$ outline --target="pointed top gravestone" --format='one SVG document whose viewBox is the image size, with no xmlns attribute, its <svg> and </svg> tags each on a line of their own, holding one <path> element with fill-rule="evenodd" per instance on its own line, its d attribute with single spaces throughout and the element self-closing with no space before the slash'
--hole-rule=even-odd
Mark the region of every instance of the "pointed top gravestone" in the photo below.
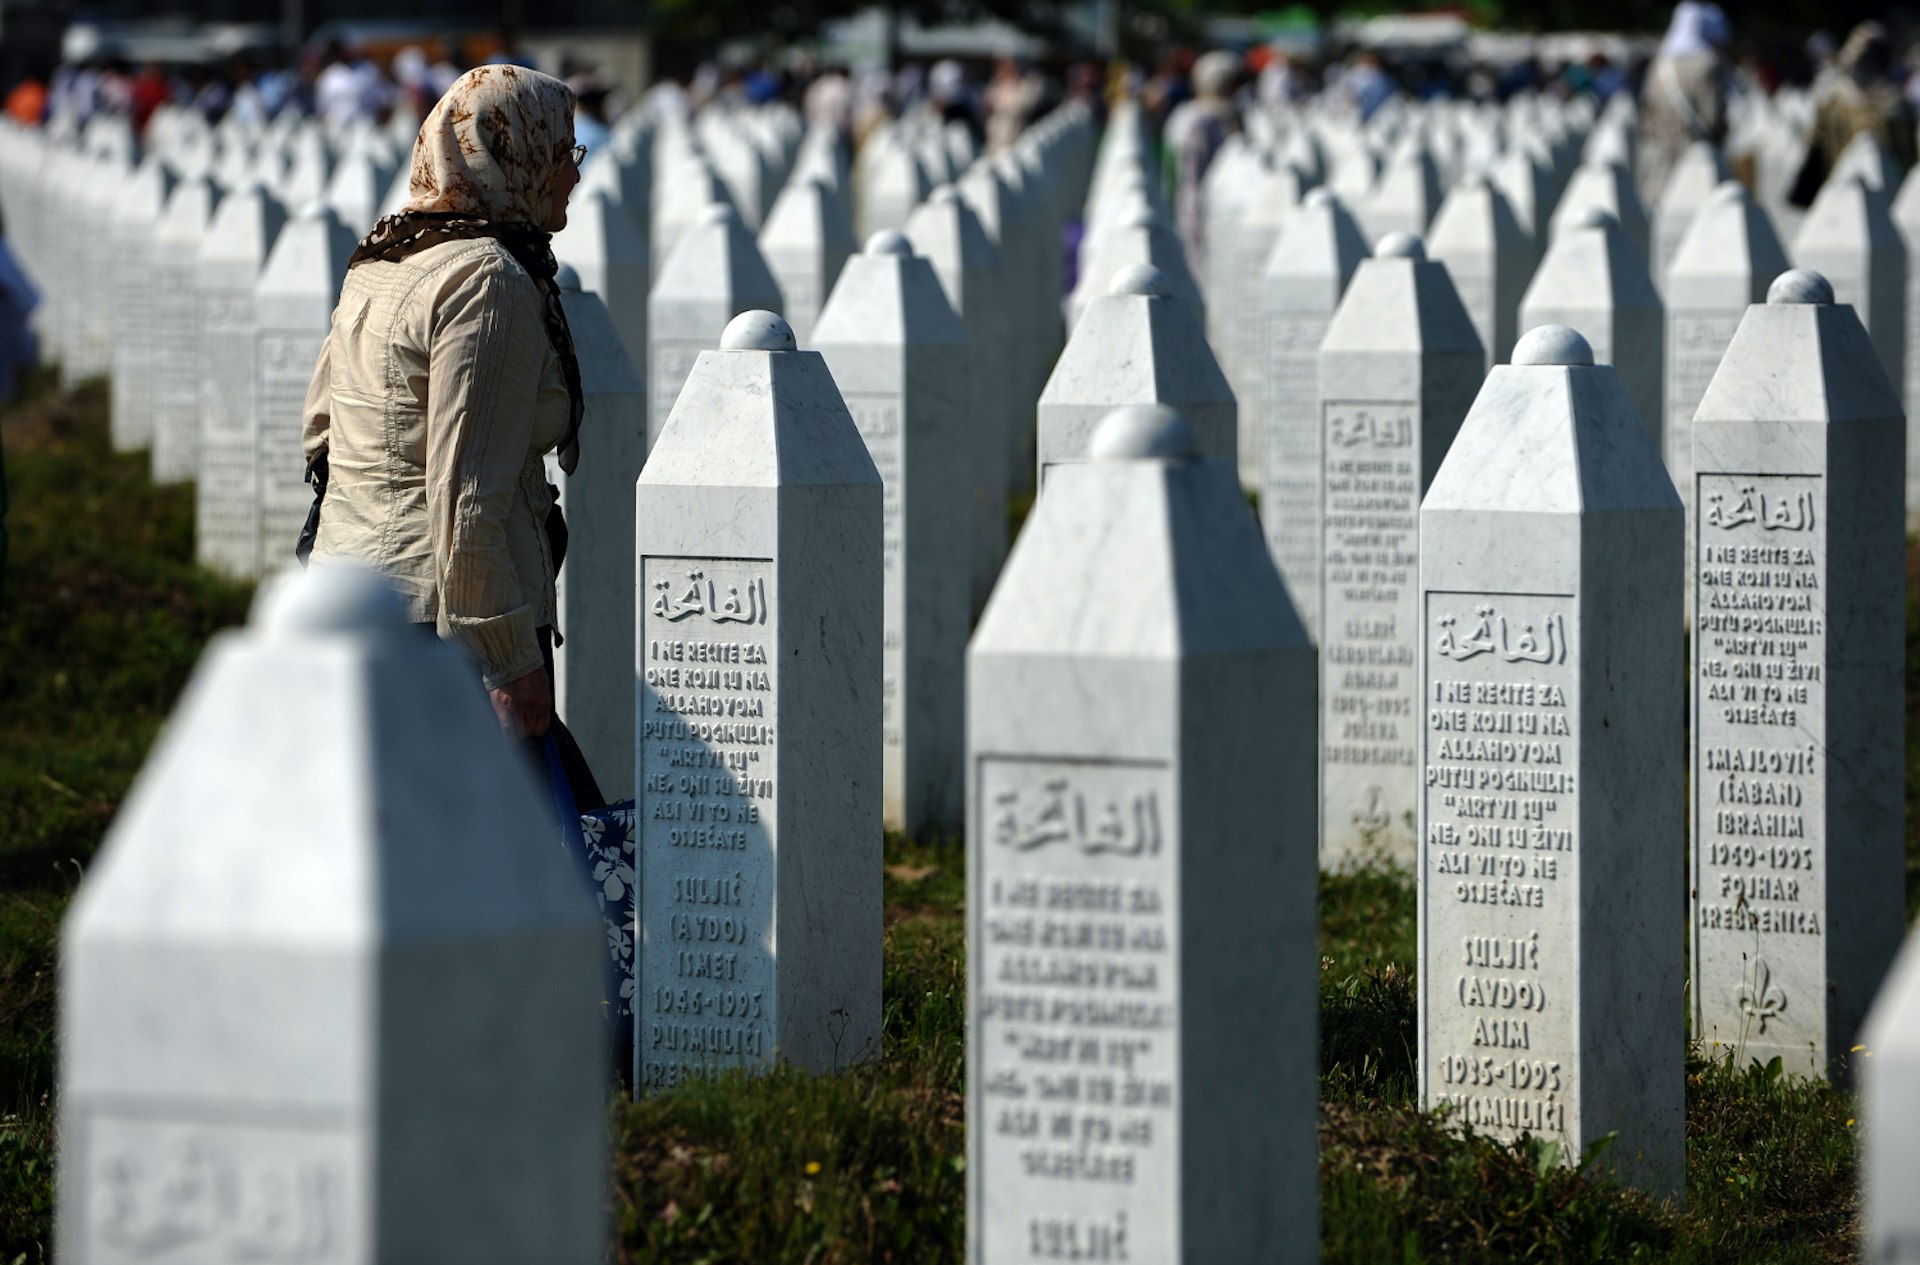
<svg viewBox="0 0 1920 1265">
<path fill-rule="evenodd" d="M 801 344 L 812 347 L 814 323 L 842 268 L 859 247 L 852 234 L 851 218 L 844 200 L 826 183 L 816 178 L 796 178 L 787 184 L 773 204 L 758 238 L 758 245 L 781 290 L 787 318 Z"/>
<path fill-rule="evenodd" d="M 1488 366 L 1507 360 L 1517 335 L 1518 308 L 1532 268 L 1530 243 L 1499 191 L 1484 179 L 1476 176 L 1463 179 L 1448 194 L 1436 217 L 1427 241 L 1430 256 L 1444 264 L 1487 350 Z"/>
<path fill-rule="evenodd" d="M 1588 211 L 1598 209 L 1609 213 L 1633 242 L 1643 261 L 1651 257 L 1652 233 L 1646 210 L 1637 195 L 1629 169 L 1617 163 L 1589 161 L 1574 172 L 1556 206 L 1552 216 L 1549 239 L 1556 237 Z"/>
<path fill-rule="evenodd" d="M 884 816 L 890 826 L 910 833 L 958 831 L 962 821 L 963 727 L 962 673 L 970 612 L 967 488 L 953 473 L 967 463 L 971 358 L 966 325 L 953 310 L 929 262 L 914 256 L 904 234 L 891 231 L 875 234 L 862 253 L 849 259 L 821 314 L 815 341 L 884 482 Z"/>
<path fill-rule="evenodd" d="M 1263 169 L 1251 192 L 1234 235 L 1235 254 L 1227 290 L 1213 301 L 1227 308 L 1215 321 L 1224 338 L 1223 366 L 1249 421 L 1263 416 L 1265 385 L 1265 298 L 1261 288 L 1265 265 L 1279 237 L 1296 214 L 1309 184 L 1305 174 L 1283 163 Z M 1257 427 L 1249 426 L 1241 435 L 1237 460 L 1243 485 L 1259 487 L 1262 465 Z"/>
<path fill-rule="evenodd" d="M 1262 427 L 1261 515 L 1269 547 L 1310 638 L 1318 641 L 1320 630 L 1321 519 L 1323 423 L 1320 413 L 1319 353 L 1326 330 L 1352 276 L 1370 250 L 1357 223 L 1331 191 L 1311 190 L 1264 262 L 1261 290 L 1264 296 L 1264 419 L 1242 412 L 1243 425 Z"/>
<path fill-rule="evenodd" d="M 1402 147 L 1387 163 L 1377 184 L 1360 208 L 1359 217 L 1370 239 L 1378 242 L 1390 234 L 1401 233 L 1419 236 L 1425 233 L 1442 200 L 1443 192 L 1433 157 L 1425 146 L 1416 142 Z"/>
<path fill-rule="evenodd" d="M 929 260 L 951 303 L 966 324 L 975 365 L 1004 367 L 1010 359 L 1011 327 L 1001 311 L 1007 286 L 1006 259 L 952 186 L 942 186 L 911 212 L 904 230 L 916 253 Z M 1007 551 L 1006 502 L 1011 479 L 1008 461 L 1016 440 L 1030 425 L 1031 412 L 1015 395 L 1015 384 L 1002 372 L 977 372 L 969 395 L 974 420 L 969 430 L 969 477 L 971 481 L 971 593 L 976 610 L 983 603 Z"/>
<path fill-rule="evenodd" d="M 729 320 L 715 348 L 699 352 L 637 483 L 637 819 L 641 822 L 635 1086 L 648 1093 L 731 1068 L 763 1069 L 777 1056 L 807 1071 L 834 1072 L 878 1055 L 881 1011 L 882 482 L 821 355 L 796 349 L 790 326 L 771 311 L 748 311 Z"/>
<path fill-rule="evenodd" d="M 1903 891 L 1904 756 L 1899 743 L 1886 741 L 1902 724 L 1905 526 L 1903 409 L 1857 316 L 1815 272 L 1785 272 L 1745 315 L 1697 410 L 1692 458 L 1699 499 L 1691 572 L 1696 606 L 1692 653 L 1692 1032 L 1716 1059 L 1731 1051 L 1736 1066 L 1778 1058 L 1790 1075 L 1842 1077 L 1874 992 L 1895 955 L 1905 926 Z"/>
<path fill-rule="evenodd" d="M 200 439 L 196 475 L 195 554 L 198 562 L 233 577 L 252 578 L 261 568 L 256 437 L 253 422 L 254 289 L 287 218 L 284 209 L 258 182 L 251 179 L 223 199 L 205 236 L 199 257 L 198 284 L 204 331 L 198 359 L 202 383 L 199 410 Z"/>
<path fill-rule="evenodd" d="M 568 203 L 566 226 L 552 237 L 552 248 L 557 260 L 573 267 L 583 290 L 599 297 L 620 336 L 620 343 L 635 367 L 646 364 L 648 349 L 648 303 L 650 295 L 650 265 L 645 242 L 624 209 L 602 189 L 576 190 Z"/>
<path fill-rule="evenodd" d="M 1513 147 L 1497 159 L 1490 170 L 1489 179 L 1502 194 L 1521 229 L 1526 233 L 1532 258 L 1537 261 L 1543 252 L 1554 200 L 1553 176 L 1550 164 L 1525 147 Z"/>
<path fill-rule="evenodd" d="M 1665 288 L 1667 312 L 1665 457 L 1668 468 L 1691 514 L 1694 494 L 1692 472 L 1694 414 L 1748 306 L 1764 300 L 1770 283 L 1790 266 L 1765 212 L 1749 198 L 1739 183 L 1725 180 L 1697 212 L 1670 263 Z"/>
<path fill-rule="evenodd" d="M 1044 489 L 1051 467 L 1086 460 L 1094 429 L 1117 407 L 1154 403 L 1174 408 L 1188 419 L 1203 456 L 1233 464 L 1237 459 L 1237 400 L 1207 342 L 1198 311 L 1172 293 L 1163 274 L 1148 265 L 1134 264 L 1115 277 L 1105 298 L 1091 304 L 1072 334 L 1040 398 L 1037 483 Z"/>
<path fill-rule="evenodd" d="M 711 348 L 716 332 L 736 315 L 749 310 L 779 311 L 784 299 L 754 240 L 732 208 L 722 202 L 708 205 L 697 223 L 684 230 L 659 273 L 649 299 L 650 362 L 647 376 L 650 394 L 649 443 L 658 438 L 691 367 L 702 352 Z"/>
<path fill-rule="evenodd" d="M 151 155 L 140 164 L 118 201 L 118 215 L 112 232 L 113 272 L 121 293 L 112 308 L 111 429 L 114 450 L 124 452 L 148 446 L 152 441 L 157 347 L 161 337 L 155 320 L 159 302 L 155 286 L 154 236 L 177 178 L 159 155 Z"/>
<path fill-rule="evenodd" d="M 967 664 L 970 825 L 968 836 L 969 1108 L 969 1230 L 978 1259 L 1309 1262 L 1315 1254 L 1314 1042 L 1302 1038 L 1313 1025 L 1312 656 L 1228 464 L 1206 460 L 1177 412 L 1144 404 L 1115 412 L 1095 432 L 1090 461 L 1058 468 L 1035 508 L 972 640 Z M 1256 960 L 1226 947 L 1249 936 L 1267 947 Z"/>
<path fill-rule="evenodd" d="M 1920 216 L 1920 166 L 1900 184 L 1889 212 L 1903 245 L 1907 258 L 1903 334 L 1905 345 L 1903 358 L 1905 411 L 1909 421 L 1907 502 L 1920 511 L 1920 442 L 1916 442 L 1913 431 L 1920 426 L 1920 262 Z"/>
<path fill-rule="evenodd" d="M 312 504 L 312 490 L 305 482 L 302 424 L 307 393 L 357 240 L 327 205 L 315 200 L 286 223 L 254 289 L 254 379 L 252 427 L 256 435 L 262 568 L 270 572 L 288 562 Z"/>
<path fill-rule="evenodd" d="M 556 576 L 556 618 L 565 640 L 555 651 L 553 701 L 610 801 L 630 798 L 635 761 L 633 663 L 635 624 L 634 483 L 645 461 L 647 395 L 643 378 L 612 313 L 571 264 L 560 263 L 556 276 L 581 376 L 583 402 L 582 431 L 592 452 L 569 475 L 552 454 L 546 460 L 548 479 L 557 487 L 569 535 L 565 563 Z"/>
<path fill-rule="evenodd" d="M 154 283 L 156 294 L 155 401 L 151 469 L 155 482 L 176 483 L 192 479 L 197 470 L 200 419 L 202 311 L 196 282 L 198 254 L 219 202 L 219 193 L 210 179 L 202 175 L 177 184 L 153 233 Z"/>
<path fill-rule="evenodd" d="M 655 181 L 656 195 L 650 208 L 651 222 L 648 235 L 650 265 L 657 285 L 682 235 L 700 222 L 713 205 L 731 205 L 731 196 L 725 185 L 700 155 L 689 153 L 676 160 L 663 157 L 664 172 Z"/>
<path fill-rule="evenodd" d="M 1911 1256 L 1913 1244 L 1920 1243 L 1920 1203 L 1911 1196 L 1920 1167 L 1920 939 L 1910 938 L 1880 990 L 1860 1042 L 1872 1056 L 1861 1063 L 1860 1155 L 1863 1246 L 1870 1261 L 1895 1262 Z"/>
<path fill-rule="evenodd" d="M 1655 284 L 1665 295 L 1667 271 L 1693 219 L 1707 203 L 1718 185 L 1729 178 L 1727 165 L 1718 146 L 1707 140 L 1698 140 L 1688 147 L 1667 177 L 1654 217 L 1653 248 L 1650 265 Z"/>
<path fill-rule="evenodd" d="M 1519 326 L 1524 332 L 1545 325 L 1565 325 L 1580 331 L 1591 346 L 1598 363 L 1614 365 L 1657 449 L 1664 444 L 1664 307 L 1647 271 L 1645 257 L 1611 212 L 1589 205 L 1558 221 L 1555 234 L 1522 299 Z"/>
<path fill-rule="evenodd" d="M 1865 325 L 1889 379 L 1905 399 L 1906 313 L 1909 257 L 1891 217 L 1889 199 L 1855 175 L 1829 179 L 1820 189 L 1790 248 L 1795 267 L 1817 271 L 1829 280 L 1840 303 L 1853 307 Z"/>
<path fill-rule="evenodd" d="M 1558 1143 L 1560 1161 L 1584 1165 L 1601 1139 L 1613 1138 L 1599 1162 L 1625 1181 L 1663 1197 L 1683 1189 L 1686 1148 L 1682 944 L 1663 900 L 1682 891 L 1682 771 L 1671 750 L 1682 731 L 1681 505 L 1617 375 L 1573 329 L 1547 325 L 1522 336 L 1510 365 L 1492 369 L 1422 504 L 1419 598 L 1414 640 L 1420 667 L 1419 895 L 1424 933 L 1418 1058 L 1423 1106 L 1448 1109 L 1457 1123 L 1508 1141 L 1528 1134 Z"/>
<path fill-rule="evenodd" d="M 1841 153 L 1828 176 L 1829 180 L 1856 177 L 1869 189 L 1891 199 L 1901 182 L 1900 169 L 1885 145 L 1869 127 L 1856 132 Z"/>
<path fill-rule="evenodd" d="M 861 232 L 868 235 L 885 229 L 904 230 L 911 212 L 933 191 L 933 180 L 914 150 L 890 133 L 869 137 L 867 144 L 877 146 L 873 159 L 862 165 L 867 175 L 858 200 L 858 221 Z"/>
<path fill-rule="evenodd" d="M 1485 374 L 1484 349 L 1443 265 L 1426 259 L 1417 237 L 1391 233 L 1353 277 L 1322 342 L 1320 378 L 1324 440 L 1322 472 L 1321 799 L 1320 856 L 1328 868 L 1386 858 L 1407 865 L 1415 852 L 1412 825 L 1419 782 L 1416 755 L 1420 701 L 1417 691 L 1419 504 Z"/>
<path fill-rule="evenodd" d="M 58 1249 L 64 1260 L 600 1260 L 604 1221 L 605 1026 L 600 1011 L 604 930 L 559 844 L 550 807 L 499 728 L 461 655 L 408 625 L 404 602 L 382 579 L 357 568 L 321 567 L 263 590 L 247 630 L 220 634 L 209 648 L 77 894 L 62 931 Z M 261 822 L 277 819 L 272 847 L 261 847 Z"/>
</svg>

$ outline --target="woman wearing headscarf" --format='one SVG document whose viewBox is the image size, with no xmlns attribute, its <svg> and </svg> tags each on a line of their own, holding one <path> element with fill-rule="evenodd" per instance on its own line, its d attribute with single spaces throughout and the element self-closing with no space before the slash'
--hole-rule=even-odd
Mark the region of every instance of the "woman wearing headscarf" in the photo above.
<svg viewBox="0 0 1920 1265">
<path fill-rule="evenodd" d="M 316 490 L 315 517 L 302 541 L 315 563 L 355 559 L 385 572 L 405 595 L 415 619 L 464 649 L 478 665 L 503 730 L 516 739 L 553 733 L 581 809 L 604 802 L 564 728 L 554 724 L 550 678 L 557 570 L 565 541 L 542 457 L 557 448 L 563 469 L 574 469 L 582 401 L 579 372 L 557 286 L 549 235 L 566 225 L 566 200 L 578 179 L 571 91 L 558 79 L 510 65 L 485 65 L 459 78 L 423 122 L 412 154 L 408 200 L 401 211 L 380 221 L 354 253 L 305 404 L 304 451 Z"/>
<path fill-rule="evenodd" d="M 1825 93 L 1819 98 L 1808 142 L 1808 155 L 1788 199 L 1795 205 L 1808 207 L 1855 137 L 1864 132 L 1875 136 L 1903 172 L 1916 162 L 1915 118 L 1913 108 L 1894 80 L 1893 46 L 1884 25 L 1866 20 L 1855 27 L 1837 56 L 1837 73 L 1829 77 Z"/>
<path fill-rule="evenodd" d="M 1657 204 L 1670 172 L 1690 146 L 1700 139 L 1723 145 L 1727 133 L 1728 69 L 1722 51 L 1731 36 L 1726 16 L 1718 4 L 1683 0 L 1674 9 L 1668 30 L 1646 75 L 1642 98 L 1638 170 L 1639 194 L 1648 207 Z"/>
</svg>

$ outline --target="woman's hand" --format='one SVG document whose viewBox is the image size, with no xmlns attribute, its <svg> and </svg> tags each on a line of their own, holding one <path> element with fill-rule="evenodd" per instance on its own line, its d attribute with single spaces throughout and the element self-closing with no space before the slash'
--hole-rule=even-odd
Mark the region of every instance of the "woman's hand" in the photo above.
<svg viewBox="0 0 1920 1265">
<path fill-rule="evenodd" d="M 553 710 L 552 694 L 548 674 L 544 668 L 537 668 L 533 672 L 489 691 L 491 703 L 503 731 L 511 740 L 543 736 L 550 727 Z"/>
</svg>

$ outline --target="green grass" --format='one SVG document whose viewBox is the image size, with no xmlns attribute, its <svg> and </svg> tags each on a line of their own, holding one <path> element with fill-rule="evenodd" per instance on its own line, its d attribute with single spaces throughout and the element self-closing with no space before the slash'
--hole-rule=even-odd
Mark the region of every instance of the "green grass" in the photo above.
<svg viewBox="0 0 1920 1265">
<path fill-rule="evenodd" d="M 96 385 L 62 397 L 43 379 L 0 419 L 13 507 L 5 605 L 0 608 L 0 1265 L 46 1261 L 53 1175 L 54 947 L 58 919 L 208 635 L 243 618 L 249 592 L 192 567 L 190 493 L 151 487 L 143 454 L 116 458 L 105 446 L 104 395 Z M 1323 879 L 1320 904 L 1321 1232 L 1326 1262 L 1836 1262 L 1856 1259 L 1857 1222 L 1853 1095 L 1750 1068 L 1696 1060 L 1687 1067 L 1689 1162 L 1684 1209 L 1659 1203 L 1609 1180 L 1603 1154 L 1570 1168 L 1549 1147 L 1499 1145 L 1416 1109 L 1414 891 L 1407 873 L 1374 868 Z M 781 1071 L 760 1078 L 725 1077 L 610 1109 L 614 1161 L 608 1198 L 621 1262 L 951 1262 L 964 1248 L 964 852 L 958 844 L 890 838 L 886 850 L 883 1057 L 836 1078 Z M 1909 663 L 1920 663 L 1920 608 L 1909 605 Z M 1920 893 L 1920 864 L 1909 861 L 1909 893 Z M 1909 731 L 1920 723 L 1910 670 Z M 1909 797 L 1920 787 L 1920 766 L 1910 765 Z"/>
</svg>

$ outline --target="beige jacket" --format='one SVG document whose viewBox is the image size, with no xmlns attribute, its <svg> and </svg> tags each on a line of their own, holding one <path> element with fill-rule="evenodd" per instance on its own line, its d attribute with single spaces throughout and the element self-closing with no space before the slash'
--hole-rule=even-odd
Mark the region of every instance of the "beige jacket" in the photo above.
<svg viewBox="0 0 1920 1265">
<path fill-rule="evenodd" d="M 327 449 L 331 472 L 312 561 L 358 559 L 387 572 L 407 598 L 416 621 L 436 623 L 441 635 L 462 644 L 481 666 L 489 688 L 507 683 L 543 666 L 535 630 L 554 621 L 554 571 L 544 527 L 552 502 L 541 459 L 564 435 L 571 402 L 545 327 L 542 300 L 534 281 L 498 242 L 476 240 L 445 243 L 398 261 L 369 261 L 350 269 L 306 399 L 303 448 L 308 459 Z"/>
</svg>

